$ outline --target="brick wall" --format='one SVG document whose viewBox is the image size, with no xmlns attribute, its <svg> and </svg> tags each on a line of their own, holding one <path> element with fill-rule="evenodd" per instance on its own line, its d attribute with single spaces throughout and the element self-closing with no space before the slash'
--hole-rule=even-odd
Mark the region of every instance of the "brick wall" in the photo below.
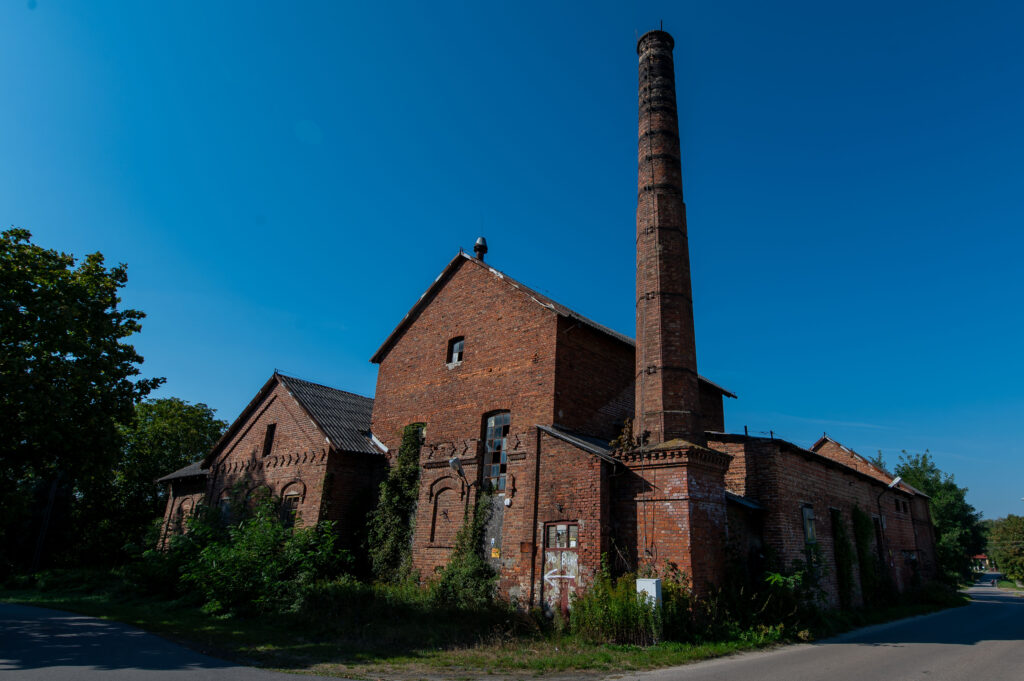
<svg viewBox="0 0 1024 681">
<path fill-rule="evenodd" d="M 298 522 L 315 522 L 320 516 L 324 479 L 327 470 L 328 446 L 325 437 L 301 407 L 279 382 L 256 407 L 232 439 L 226 443 L 210 467 L 208 498 L 215 504 L 232 490 L 239 481 L 249 492 L 265 485 L 274 495 L 280 495 L 288 489 L 299 489 L 301 496 L 297 514 Z M 264 457 L 263 448 L 267 427 L 275 423 L 274 441 L 269 454 Z"/>
<path fill-rule="evenodd" d="M 691 577 L 694 592 L 705 593 L 724 578 L 727 523 L 724 478 L 728 457 L 703 448 L 695 447 L 690 449 L 638 451 L 621 455 L 627 470 L 615 476 L 612 502 L 616 545 L 621 547 L 620 568 L 631 569 L 646 563 L 658 566 L 673 563 Z"/>
<path fill-rule="evenodd" d="M 552 607 L 555 603 L 553 593 L 568 586 L 578 591 L 589 587 L 600 568 L 602 554 L 610 550 L 611 529 L 610 522 L 609 465 L 597 457 L 542 431 L 540 437 L 538 469 L 543 483 L 536 489 L 535 539 L 519 547 L 524 560 L 532 555 L 533 563 L 532 582 L 527 581 L 525 587 L 532 585 L 533 601 Z M 545 527 L 559 523 L 574 523 L 578 525 L 579 543 L 575 551 L 578 561 L 578 578 L 574 580 L 545 580 Z M 531 577 L 524 570 L 521 577 Z M 520 578 L 518 586 L 524 586 Z"/>
<path fill-rule="evenodd" d="M 611 337 L 575 320 L 562 317 L 558 319 L 558 335 L 555 384 L 555 422 L 576 431 L 610 440 L 620 435 L 625 419 L 633 417 L 634 365 L 635 350 L 633 346 Z"/>
<path fill-rule="evenodd" d="M 452 456 L 460 457 L 468 482 L 478 482 L 485 415 L 504 409 L 511 415 L 505 499 L 511 504 L 496 506 L 493 537 L 499 556 L 493 562 L 502 572 L 502 589 L 515 595 L 529 586 L 519 554 L 520 542 L 534 542 L 532 496 L 536 481 L 536 425 L 553 423 L 558 314 L 545 308 L 478 261 L 460 258 L 443 282 L 398 333 L 381 358 L 372 421 L 374 434 L 391 449 L 399 447 L 401 429 L 410 422 L 426 423 L 425 444 L 421 452 L 421 480 L 413 544 L 413 564 L 425 577 L 447 562 L 454 534 L 462 524 L 462 508 L 475 503 L 475 488 L 458 496 L 462 483 L 447 465 Z M 446 365 L 448 342 L 455 337 L 465 338 L 463 361 L 456 366 Z"/>
<path fill-rule="evenodd" d="M 911 586 L 913 572 L 910 555 L 917 555 L 922 577 L 928 578 L 927 556 L 935 555 L 927 533 L 920 525 L 916 532 L 911 510 L 916 508 L 911 495 L 900 490 L 889 490 L 884 482 L 784 441 L 734 435 L 714 436 L 709 434 L 709 446 L 734 455 L 725 481 L 729 490 L 763 505 L 764 542 L 769 561 L 773 561 L 776 569 L 791 567 L 794 561 L 805 561 L 807 556 L 802 510 L 806 505 L 813 510 L 816 539 L 825 568 L 824 586 L 830 603 L 838 606 L 838 587 L 836 583 L 834 531 L 831 510 L 837 509 L 849 540 L 853 543 L 852 509 L 855 505 L 871 516 L 884 518 L 885 553 L 894 582 L 901 591 Z M 859 584 L 859 571 L 854 564 L 855 584 Z"/>
</svg>

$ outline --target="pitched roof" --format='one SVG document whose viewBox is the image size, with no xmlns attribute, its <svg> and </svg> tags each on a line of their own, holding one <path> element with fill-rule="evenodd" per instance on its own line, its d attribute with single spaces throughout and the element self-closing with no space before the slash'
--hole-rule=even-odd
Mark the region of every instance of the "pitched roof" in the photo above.
<svg viewBox="0 0 1024 681">
<path fill-rule="evenodd" d="M 202 461 L 197 461 L 169 474 L 157 479 L 157 482 L 170 482 L 173 480 L 192 477 L 207 477 L 208 471 L 201 468 Z"/>
<path fill-rule="evenodd" d="M 379 454 L 380 450 L 372 444 L 370 432 L 373 398 L 366 397 L 281 374 L 276 374 L 282 383 L 306 411 L 335 447 L 342 450 L 370 454 Z"/>
<path fill-rule="evenodd" d="M 892 482 L 895 478 L 890 472 L 877 466 L 866 457 L 840 443 L 826 434 L 825 434 L 811 446 L 810 450 L 816 453 L 820 453 L 820 449 L 827 443 L 832 443 L 859 460 L 863 466 L 867 467 L 870 472 L 868 474 L 877 479 L 888 484 Z M 929 498 L 928 495 L 910 485 L 901 479 L 898 486 L 916 495 Z"/>
<path fill-rule="evenodd" d="M 202 467 L 207 469 L 212 461 L 246 424 L 249 417 L 278 383 L 282 384 L 328 439 L 333 448 L 346 451 L 370 454 L 380 454 L 381 450 L 373 444 L 370 432 L 370 417 L 374 398 L 366 397 L 281 374 L 275 371 L 203 460 Z"/>
<path fill-rule="evenodd" d="M 487 270 L 512 288 L 520 291 L 540 306 L 548 309 L 561 316 L 581 323 L 624 344 L 635 346 L 635 340 L 624 334 L 618 332 L 576 312 L 545 295 L 525 285 L 461 250 L 449 263 L 403 318 L 370 359 L 374 363 L 379 363 L 404 329 L 408 327 L 423 308 L 429 303 L 433 296 L 446 282 L 460 265 L 470 263 Z M 698 377 L 702 382 L 726 396 L 735 398 L 736 395 L 703 377 Z"/>
</svg>

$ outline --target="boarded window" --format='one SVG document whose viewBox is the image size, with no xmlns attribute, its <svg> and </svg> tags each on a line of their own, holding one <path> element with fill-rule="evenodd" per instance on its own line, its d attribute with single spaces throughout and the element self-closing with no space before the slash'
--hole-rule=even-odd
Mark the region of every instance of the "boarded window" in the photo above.
<svg viewBox="0 0 1024 681">
<path fill-rule="evenodd" d="M 507 442 L 510 425 L 510 412 L 504 411 L 489 415 L 485 421 L 485 445 L 482 475 L 482 481 L 491 489 L 498 492 L 504 492 L 506 483 L 507 459 Z"/>
</svg>

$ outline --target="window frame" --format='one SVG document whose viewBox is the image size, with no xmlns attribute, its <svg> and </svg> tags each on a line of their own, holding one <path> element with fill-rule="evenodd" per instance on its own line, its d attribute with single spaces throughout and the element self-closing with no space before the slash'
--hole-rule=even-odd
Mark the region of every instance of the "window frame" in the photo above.
<svg viewBox="0 0 1024 681">
<path fill-rule="evenodd" d="M 452 368 L 461 365 L 464 359 L 465 353 L 465 336 L 457 336 L 449 339 L 446 356 L 446 366 Z"/>
<path fill-rule="evenodd" d="M 485 414 L 483 418 L 483 448 L 480 475 L 480 483 L 500 495 L 505 494 L 508 471 L 508 435 L 510 431 L 511 415 L 510 410 L 497 410 Z M 492 443 L 501 442 L 500 448 L 493 448 Z M 500 439 L 493 436 L 497 430 L 501 431 Z M 499 421 L 504 416 L 504 423 Z"/>
<path fill-rule="evenodd" d="M 567 551 L 578 552 L 580 548 L 579 529 L 579 520 L 563 520 L 547 522 L 544 524 L 543 545 L 544 552 L 557 551 Z M 558 539 L 557 530 L 558 526 L 565 526 L 565 546 L 557 546 Z M 555 529 L 555 534 L 556 546 L 549 545 L 549 541 L 552 529 Z M 573 541 L 573 534 L 572 530 L 575 530 L 575 546 L 569 544 Z"/>
<path fill-rule="evenodd" d="M 276 437 L 276 422 L 267 423 L 265 431 L 262 450 L 262 458 L 266 458 L 272 453 L 273 447 Z"/>
</svg>

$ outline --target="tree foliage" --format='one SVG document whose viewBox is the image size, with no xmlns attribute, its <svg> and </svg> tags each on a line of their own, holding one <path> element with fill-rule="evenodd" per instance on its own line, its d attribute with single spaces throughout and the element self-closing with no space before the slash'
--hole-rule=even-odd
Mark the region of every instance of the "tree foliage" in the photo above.
<svg viewBox="0 0 1024 681">
<path fill-rule="evenodd" d="M 121 441 L 120 456 L 113 469 L 113 475 L 107 478 L 109 490 L 105 496 L 107 500 L 97 512 L 96 525 L 102 526 L 108 540 L 116 549 L 131 543 L 141 543 L 153 518 L 162 515 L 166 501 L 166 486 L 156 482 L 158 478 L 199 460 L 212 449 L 226 428 L 226 422 L 215 418 L 213 409 L 202 403 L 192 404 L 178 398 L 162 398 L 137 403 L 133 419 L 120 427 Z"/>
<path fill-rule="evenodd" d="M 142 358 L 125 339 L 141 330 L 142 311 L 120 308 L 119 290 L 127 283 L 126 265 L 105 268 L 103 255 L 95 252 L 76 265 L 75 257 L 30 243 L 31 234 L 21 228 L 0 232 L 0 474 L 10 481 L 30 475 L 49 477 L 60 471 L 72 479 L 93 475 L 117 454 L 117 424 L 130 421 L 134 404 L 163 382 L 163 378 L 137 379 Z"/>
<path fill-rule="evenodd" d="M 1024 517 L 1011 514 L 1005 518 L 999 519 L 991 522 L 989 531 L 987 552 L 989 556 L 1000 570 L 1010 579 L 1024 581 Z"/>
<path fill-rule="evenodd" d="M 972 569 L 971 556 L 982 552 L 985 542 L 981 516 L 966 500 L 967 489 L 956 484 L 952 474 L 945 473 L 939 469 L 930 453 L 910 454 L 904 451 L 894 472 L 911 485 L 929 496 L 932 518 L 936 533 L 936 557 L 940 571 L 947 580 L 970 579 Z"/>
<path fill-rule="evenodd" d="M 72 518 L 90 498 L 98 503 L 119 455 L 120 425 L 131 421 L 134 404 L 163 382 L 160 378 L 138 378 L 142 358 L 126 340 L 141 329 L 142 311 L 120 308 L 119 290 L 127 284 L 126 266 L 106 267 L 101 253 L 88 254 L 80 263 L 72 255 L 33 245 L 29 231 L 14 228 L 0 233 L 0 554 L 9 556 L 0 569 L 11 569 L 15 557 L 30 560 L 45 554 L 44 546 L 60 547 L 62 560 L 75 561 L 97 553 L 84 547 L 82 528 Z"/>
<path fill-rule="evenodd" d="M 410 569 L 412 533 L 414 528 L 415 510 L 419 492 L 419 479 L 420 473 L 419 458 L 422 441 L 423 424 L 412 424 L 404 428 L 402 442 L 388 476 L 380 485 L 377 507 L 370 513 L 368 533 L 368 552 L 374 577 L 386 581 L 399 581 L 407 575 Z"/>
</svg>

